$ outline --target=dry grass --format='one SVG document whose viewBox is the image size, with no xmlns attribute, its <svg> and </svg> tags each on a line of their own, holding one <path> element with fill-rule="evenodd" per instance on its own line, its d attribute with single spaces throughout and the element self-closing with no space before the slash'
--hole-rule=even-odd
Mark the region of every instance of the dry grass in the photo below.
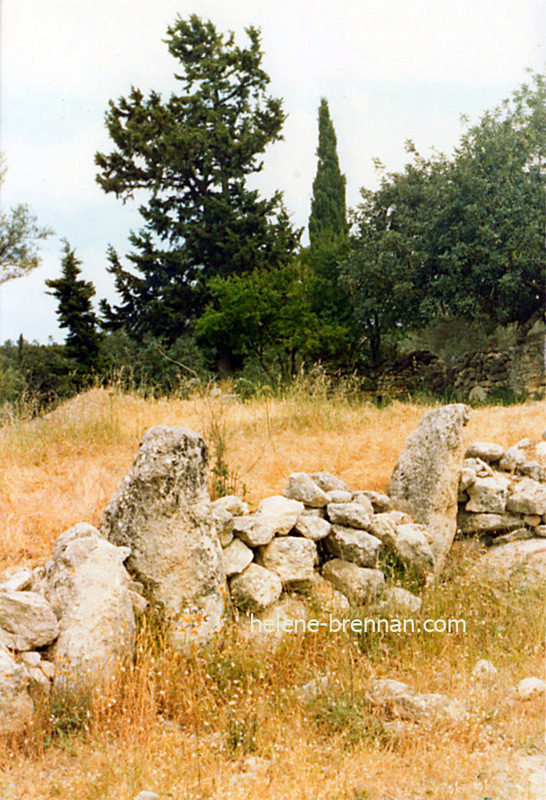
<svg viewBox="0 0 546 800">
<path fill-rule="evenodd" d="M 213 652 L 186 659 L 166 646 L 161 629 L 150 623 L 141 628 L 136 662 L 124 665 L 112 686 L 81 707 L 44 704 L 34 730 L 12 741 L 0 753 L 0 797 L 29 800 L 55 797 L 132 799 L 144 788 L 175 798 L 288 798 L 292 800 L 483 799 L 494 784 L 487 767 L 506 752 L 539 749 L 544 722 L 541 701 L 515 702 L 511 691 L 519 679 L 543 671 L 543 599 L 540 592 L 503 591 L 469 585 L 461 575 L 461 560 L 455 552 L 453 568 L 441 589 L 425 598 L 425 617 L 466 618 L 467 635 L 399 636 L 395 634 L 352 638 L 324 633 L 293 636 L 278 650 L 252 651 L 235 637 L 227 639 Z M 33 565 L 47 559 L 57 535 L 77 521 L 98 523 L 105 504 L 129 468 L 142 433 L 154 424 L 181 424 L 201 432 L 209 442 L 214 462 L 215 448 L 222 442 L 233 479 L 254 505 L 267 495 L 280 493 L 290 471 L 326 469 L 340 476 L 352 487 L 385 490 L 402 444 L 430 406 L 395 403 L 383 409 L 345 399 L 304 394 L 227 404 L 205 397 L 151 401 L 96 389 L 43 419 L 14 423 L 0 432 L 0 479 L 3 526 L 0 535 L 2 567 L 23 563 Z M 468 705 L 469 716 L 456 726 L 413 727 L 396 737 L 384 730 L 365 701 L 365 690 L 372 679 L 386 676 L 409 682 L 419 691 L 444 692 Z M 537 403 L 474 410 L 466 435 L 469 442 L 479 438 L 510 445 L 527 435 L 538 440 L 545 426 L 545 404 Z M 324 673 L 333 679 L 326 697 L 306 705 L 295 698 L 293 689 Z M 500 670 L 496 686 L 477 685 L 470 675 L 477 658 L 491 658 Z"/>
</svg>

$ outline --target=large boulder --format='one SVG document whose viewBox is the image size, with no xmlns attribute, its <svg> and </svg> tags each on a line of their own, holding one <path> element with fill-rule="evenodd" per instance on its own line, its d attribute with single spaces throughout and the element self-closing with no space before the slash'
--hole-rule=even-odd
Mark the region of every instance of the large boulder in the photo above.
<svg viewBox="0 0 546 800">
<path fill-rule="evenodd" d="M 458 488 L 464 453 L 463 428 L 468 421 L 469 409 L 465 404 L 452 404 L 434 410 L 425 415 L 418 428 L 408 438 L 393 471 L 389 494 L 397 508 L 407 512 L 419 523 L 427 527 L 431 534 L 431 546 L 435 561 L 435 570 L 438 574 L 442 569 L 456 533 Z"/>
<path fill-rule="evenodd" d="M 148 430 L 142 440 L 131 470 L 106 508 L 101 525 L 102 532 L 112 543 L 132 548 L 128 566 L 151 590 L 156 601 L 162 603 L 171 624 L 171 635 L 176 646 L 185 649 L 207 641 L 221 630 L 225 622 L 227 588 L 220 543 L 217 535 L 208 494 L 207 449 L 205 442 L 198 434 L 179 426 L 158 426 Z"/>
<path fill-rule="evenodd" d="M 56 664 L 55 688 L 63 691 L 88 687 L 101 680 L 108 678 L 119 659 L 132 652 L 134 646 L 135 626 L 130 577 L 123 563 L 129 555 L 129 548 L 112 545 L 91 525 L 79 524 L 61 534 L 54 547 L 53 558 L 47 565 L 43 590 L 59 621 L 59 636 L 50 649 L 50 658 Z"/>
</svg>

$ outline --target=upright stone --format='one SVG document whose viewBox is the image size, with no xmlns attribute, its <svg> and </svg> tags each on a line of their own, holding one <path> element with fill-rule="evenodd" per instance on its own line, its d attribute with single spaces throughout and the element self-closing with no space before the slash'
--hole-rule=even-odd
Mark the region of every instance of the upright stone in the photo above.
<svg viewBox="0 0 546 800">
<path fill-rule="evenodd" d="M 157 426 L 148 430 L 144 436 L 131 470 L 106 508 L 101 527 L 107 538 L 116 544 L 129 546 L 132 552 L 127 567 L 150 587 L 156 600 L 162 603 L 171 624 L 171 632 L 175 645 L 185 649 L 208 640 L 223 627 L 228 593 L 220 543 L 214 526 L 207 484 L 207 446 L 199 435 L 181 426 Z"/>
<path fill-rule="evenodd" d="M 419 426 L 408 438 L 393 471 L 389 494 L 396 507 L 410 514 L 416 521 L 429 529 L 431 536 L 431 546 L 435 561 L 435 569 L 437 574 L 441 571 L 455 535 L 457 526 L 457 507 L 458 487 L 464 453 L 463 428 L 468 421 L 469 409 L 465 404 L 452 404 L 431 411 L 424 417 Z"/>
</svg>

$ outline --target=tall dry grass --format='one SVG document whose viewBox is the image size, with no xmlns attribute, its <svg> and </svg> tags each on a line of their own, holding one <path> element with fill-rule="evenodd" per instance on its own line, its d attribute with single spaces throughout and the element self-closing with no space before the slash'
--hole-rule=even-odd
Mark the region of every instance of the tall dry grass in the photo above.
<svg viewBox="0 0 546 800">
<path fill-rule="evenodd" d="M 146 788 L 173 798 L 289 798 L 296 800 L 423 800 L 463 800 L 487 797 L 496 780 L 489 766 L 505 753 L 535 752 L 540 746 L 544 715 L 540 700 L 524 704 L 514 700 L 513 687 L 519 679 L 542 671 L 544 598 L 539 590 L 473 584 L 464 577 L 464 558 L 456 553 L 441 590 L 431 590 L 425 598 L 423 618 L 465 618 L 467 634 L 333 636 L 325 632 L 288 637 L 280 648 L 253 649 L 233 630 L 214 648 L 187 659 L 171 649 L 159 619 L 145 617 L 139 629 L 136 660 L 121 665 L 113 682 L 94 697 L 64 704 L 59 699 L 43 702 L 33 729 L 0 747 L 0 798 L 118 798 L 128 800 Z M 402 444 L 430 406 L 395 403 L 383 409 L 350 398 L 300 390 L 289 396 L 231 403 L 201 395 L 187 400 L 146 400 L 95 389 L 42 419 L 14 422 L 0 431 L 1 548 L 2 566 L 45 561 L 58 534 L 77 521 L 99 522 L 103 507 L 132 463 L 142 433 L 154 424 L 181 424 L 201 432 L 209 442 L 212 464 L 219 449 L 234 481 L 252 505 L 267 495 L 281 492 L 290 471 L 328 470 L 340 476 L 353 488 L 385 489 Z M 383 726 L 365 700 L 370 681 L 381 676 L 405 680 L 418 690 L 444 692 L 468 705 L 468 716 L 456 725 L 411 726 L 397 735 Z M 543 402 L 516 406 L 474 410 L 465 437 L 511 444 L 526 436 L 537 439 L 546 425 Z M 321 674 L 331 677 L 327 693 L 308 704 L 299 699 L 298 687 Z M 477 685 L 471 673 L 477 658 L 492 659 L 500 672 L 496 684 Z"/>
</svg>

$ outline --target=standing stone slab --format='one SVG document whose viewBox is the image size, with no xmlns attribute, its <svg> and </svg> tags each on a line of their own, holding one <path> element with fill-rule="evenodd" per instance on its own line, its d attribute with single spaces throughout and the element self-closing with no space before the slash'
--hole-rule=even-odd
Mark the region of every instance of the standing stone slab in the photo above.
<svg viewBox="0 0 546 800">
<path fill-rule="evenodd" d="M 106 507 L 101 528 L 108 539 L 116 544 L 129 546 L 132 552 L 127 566 L 152 589 L 155 600 L 162 603 L 171 622 L 171 631 L 174 643 L 184 649 L 209 640 L 224 626 L 227 588 L 220 543 L 216 534 L 208 492 L 206 444 L 198 434 L 179 426 L 158 426 L 148 430 L 142 440 L 131 471 L 123 481 L 117 493 Z"/>
<path fill-rule="evenodd" d="M 455 536 L 457 525 L 457 506 L 458 488 L 464 452 L 463 429 L 468 420 L 469 410 L 465 404 L 452 404 L 431 411 L 424 417 L 416 431 L 409 436 L 393 471 L 389 493 L 396 507 L 407 512 L 418 522 L 426 526 L 431 533 L 431 544 L 437 574 L 441 571 Z"/>
<path fill-rule="evenodd" d="M 129 555 L 129 548 L 113 546 L 91 525 L 79 524 L 61 534 L 54 547 L 53 558 L 46 566 L 44 592 L 59 620 L 59 636 L 51 647 L 49 655 L 56 667 L 54 686 L 61 691 L 84 688 L 108 678 L 117 661 L 134 650 L 135 624 L 130 577 L 123 563 Z"/>
</svg>

